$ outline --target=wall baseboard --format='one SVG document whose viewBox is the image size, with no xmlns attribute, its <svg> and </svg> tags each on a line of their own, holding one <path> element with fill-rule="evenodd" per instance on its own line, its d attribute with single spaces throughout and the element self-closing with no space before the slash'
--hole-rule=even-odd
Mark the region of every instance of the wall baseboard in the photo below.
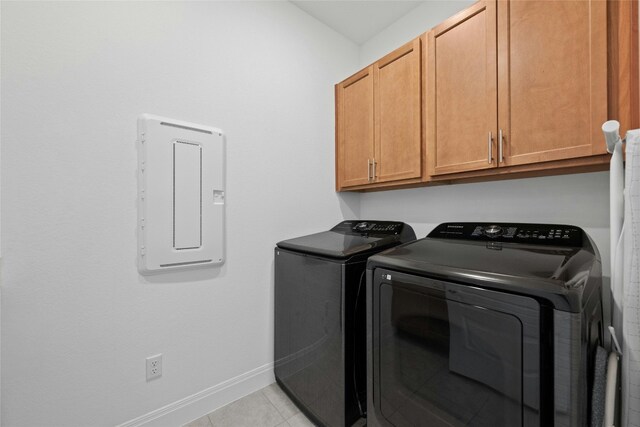
<svg viewBox="0 0 640 427">
<path fill-rule="evenodd" d="M 273 363 L 269 363 L 199 392 L 119 425 L 116 427 L 137 427 L 141 426 L 150 427 L 174 427 L 183 425 L 268 385 L 274 382 Z"/>
</svg>

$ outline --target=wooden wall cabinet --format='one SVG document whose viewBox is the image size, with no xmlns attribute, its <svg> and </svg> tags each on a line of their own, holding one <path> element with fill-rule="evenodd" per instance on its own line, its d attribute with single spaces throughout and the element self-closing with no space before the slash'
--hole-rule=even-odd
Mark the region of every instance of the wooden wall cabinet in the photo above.
<svg viewBox="0 0 640 427">
<path fill-rule="evenodd" d="M 428 34 L 428 68 L 427 98 L 430 104 L 427 126 L 427 144 L 430 150 L 430 175 L 435 175 L 496 167 L 492 138 L 496 134 L 497 120 L 497 86 L 496 37 L 496 4 L 492 1 L 481 1 L 441 24 Z"/>
<path fill-rule="evenodd" d="M 430 174 L 439 175 L 592 156 L 605 153 L 600 127 L 607 117 L 607 3 L 600 0 L 589 0 L 576 2 L 484 0 L 437 26 L 428 34 L 429 54 L 427 67 L 433 71 L 426 90 L 432 94 L 430 113 L 427 121 L 429 130 L 427 144 L 430 148 Z"/>
<path fill-rule="evenodd" d="M 336 85 L 336 189 L 371 188 L 393 182 L 419 182 L 422 176 L 421 75 L 421 40 L 418 38 L 406 44 L 365 69 Z"/>
<path fill-rule="evenodd" d="M 638 25 L 638 0 L 582 0 L 578 1 L 512 0 L 481 0 L 336 86 L 336 190 L 375 190 L 423 185 L 549 175 L 606 170 L 609 160 L 601 132 L 601 124 L 608 119 L 620 119 L 622 132 L 640 126 L 640 81 Z"/>
<path fill-rule="evenodd" d="M 337 184 L 338 190 L 344 187 L 350 187 L 364 185 L 371 182 L 372 162 L 374 155 L 374 98 L 373 65 L 352 76 L 336 86 L 336 162 Z"/>
</svg>

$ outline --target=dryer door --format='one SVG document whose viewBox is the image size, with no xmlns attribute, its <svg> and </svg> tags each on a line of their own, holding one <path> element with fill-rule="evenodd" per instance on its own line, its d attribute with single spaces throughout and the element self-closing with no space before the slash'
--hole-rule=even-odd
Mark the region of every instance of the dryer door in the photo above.
<svg viewBox="0 0 640 427">
<path fill-rule="evenodd" d="M 507 427 L 540 425 L 540 385 L 539 304 L 532 299 L 384 270 L 376 269 L 373 274 L 373 354 L 372 391 L 374 417 L 379 423 L 400 426 L 468 426 Z"/>
</svg>

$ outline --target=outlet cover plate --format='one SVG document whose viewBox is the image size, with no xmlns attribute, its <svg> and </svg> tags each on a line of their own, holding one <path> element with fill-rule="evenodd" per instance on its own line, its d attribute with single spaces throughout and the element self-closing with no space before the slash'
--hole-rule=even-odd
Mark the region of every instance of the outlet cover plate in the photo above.
<svg viewBox="0 0 640 427">
<path fill-rule="evenodd" d="M 147 381 L 153 380 L 162 376 L 162 354 L 157 355 L 146 358 L 146 377 Z"/>
</svg>

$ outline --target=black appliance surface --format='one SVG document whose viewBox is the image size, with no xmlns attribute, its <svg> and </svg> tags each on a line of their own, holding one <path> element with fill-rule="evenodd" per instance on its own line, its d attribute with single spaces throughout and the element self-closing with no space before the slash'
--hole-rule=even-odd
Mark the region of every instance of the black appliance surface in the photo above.
<svg viewBox="0 0 640 427">
<path fill-rule="evenodd" d="M 557 225 L 446 223 L 438 226 L 425 238 L 396 249 L 380 258 L 376 257 L 370 260 L 370 268 L 376 268 L 378 261 L 385 266 L 421 274 L 427 272 L 432 276 L 507 291 L 539 297 L 547 300 L 557 309 L 566 311 L 579 312 L 590 294 L 600 287 L 587 285 L 598 283 L 589 280 L 595 262 L 600 262 L 595 247 L 583 231 L 575 226 Z M 485 233 L 491 227 L 499 227 L 508 234 L 490 236 Z"/>
<path fill-rule="evenodd" d="M 574 226 L 530 224 L 446 223 L 435 228 L 427 237 L 370 257 L 367 268 L 367 370 L 368 425 L 419 426 L 582 426 L 588 424 L 588 393 L 595 349 L 602 340 L 601 266 L 598 251 L 584 231 Z"/>
<path fill-rule="evenodd" d="M 367 257 L 380 251 L 415 239 L 415 234 L 410 226 L 400 222 L 378 221 L 344 221 L 328 231 L 279 242 L 275 250 L 275 375 L 278 383 L 294 402 L 318 425 L 335 426 L 349 426 L 364 414 L 366 406 L 366 343 L 365 270 Z"/>
<path fill-rule="evenodd" d="M 409 239 L 414 240 L 415 236 L 411 227 L 401 222 L 381 221 L 343 221 L 330 230 L 287 240 L 276 243 L 279 248 L 288 249 L 300 252 L 340 259 L 345 259 L 358 254 L 378 252 L 382 250 L 396 245 Z M 413 238 L 409 237 L 413 234 Z"/>
</svg>

